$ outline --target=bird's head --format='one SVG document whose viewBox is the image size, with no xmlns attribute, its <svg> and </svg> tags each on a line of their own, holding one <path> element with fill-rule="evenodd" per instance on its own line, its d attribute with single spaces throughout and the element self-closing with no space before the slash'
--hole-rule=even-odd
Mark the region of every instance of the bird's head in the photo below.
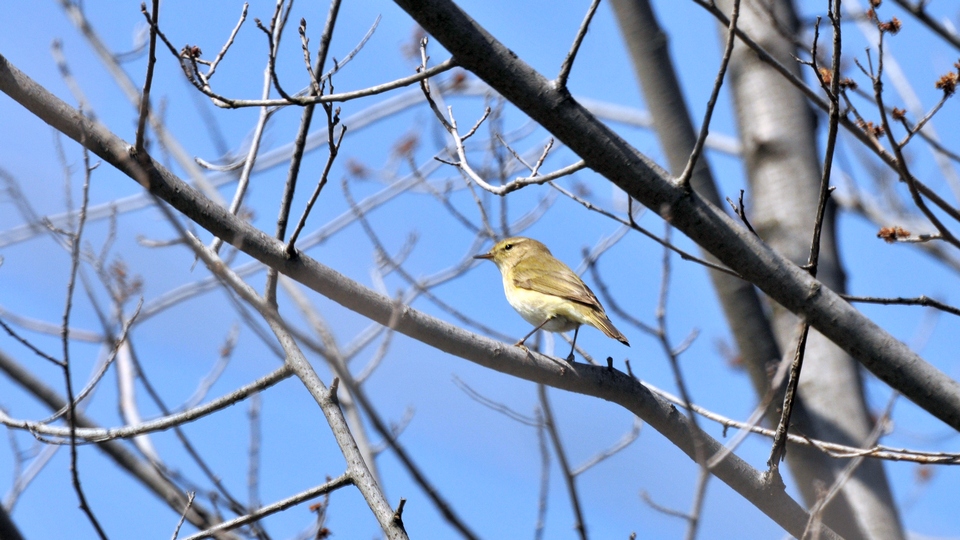
<svg viewBox="0 0 960 540">
<path fill-rule="evenodd" d="M 540 242 L 529 238 L 521 237 L 511 237 L 498 242 L 485 254 L 476 255 L 474 259 L 486 259 L 491 260 L 501 269 L 515 266 L 520 261 L 532 256 L 543 255 L 552 256 L 548 248 Z"/>
</svg>

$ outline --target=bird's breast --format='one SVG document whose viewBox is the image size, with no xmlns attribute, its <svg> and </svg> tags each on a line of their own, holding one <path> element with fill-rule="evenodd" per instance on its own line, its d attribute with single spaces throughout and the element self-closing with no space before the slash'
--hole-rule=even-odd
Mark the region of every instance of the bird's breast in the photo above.
<svg viewBox="0 0 960 540">
<path fill-rule="evenodd" d="M 542 327 L 545 330 L 553 332 L 566 332 L 574 329 L 585 322 L 579 314 L 571 310 L 571 302 L 553 295 L 546 294 L 515 286 L 504 278 L 504 286 L 506 298 L 512 307 L 529 323 L 536 326 L 543 324 L 547 319 L 553 319 Z"/>
</svg>

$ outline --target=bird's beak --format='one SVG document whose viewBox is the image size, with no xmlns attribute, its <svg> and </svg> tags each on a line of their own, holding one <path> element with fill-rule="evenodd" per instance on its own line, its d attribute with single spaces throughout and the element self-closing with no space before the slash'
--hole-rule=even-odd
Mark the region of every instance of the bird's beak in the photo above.
<svg viewBox="0 0 960 540">
<path fill-rule="evenodd" d="M 476 255 L 472 258 L 477 259 L 485 259 L 492 260 L 493 258 L 493 254 L 489 252 L 482 254 Z"/>
</svg>

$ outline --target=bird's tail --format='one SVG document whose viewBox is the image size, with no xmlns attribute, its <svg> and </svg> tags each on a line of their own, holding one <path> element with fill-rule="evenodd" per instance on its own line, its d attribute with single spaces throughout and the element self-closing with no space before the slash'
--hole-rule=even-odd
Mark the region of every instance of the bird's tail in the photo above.
<svg viewBox="0 0 960 540">
<path fill-rule="evenodd" d="M 615 339 L 628 346 L 630 345 L 627 339 L 613 324 L 609 319 L 604 312 L 591 311 L 590 316 L 592 324 L 610 338 Z"/>
</svg>

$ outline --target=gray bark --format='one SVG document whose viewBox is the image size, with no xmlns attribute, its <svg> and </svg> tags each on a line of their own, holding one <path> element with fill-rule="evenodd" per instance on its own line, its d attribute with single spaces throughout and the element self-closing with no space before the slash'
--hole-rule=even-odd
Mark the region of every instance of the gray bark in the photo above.
<svg viewBox="0 0 960 540">
<path fill-rule="evenodd" d="M 602 174 L 636 200 L 664 216 L 683 233 L 792 312 L 805 316 L 808 322 L 888 384 L 945 424 L 960 430 L 960 384 L 919 356 L 828 288 L 766 245 L 701 196 L 674 183 L 669 174 L 604 125 L 563 89 L 557 88 L 494 38 L 449 0 L 394 0 L 453 54 L 462 67 L 471 70 L 583 158 L 587 166 Z M 151 161 L 149 174 L 133 160 L 129 145 L 47 92 L 0 55 L 0 90 L 53 127 L 79 142 L 204 228 L 248 254 L 369 318 L 389 325 L 396 308 L 391 303 L 353 295 L 314 281 L 325 267 L 300 254 L 290 257 L 261 230 L 240 226 L 232 216 Z M 428 336 L 412 326 L 407 329 L 411 336 L 428 343 Z"/>
<path fill-rule="evenodd" d="M 807 263 L 817 208 L 821 176 L 821 164 L 816 142 L 816 120 L 804 96 L 746 47 L 736 47 L 731 61 L 729 83 L 735 104 L 752 198 L 750 218 L 755 230 L 768 245 L 798 265 Z M 795 426 L 811 437 L 857 446 L 864 442 L 874 426 L 865 401 L 859 367 L 849 355 L 818 332 L 811 330 L 798 391 L 809 413 L 809 422 Z M 863 463 L 843 488 L 841 495 L 849 508 L 834 508 L 827 520 L 837 526 L 854 516 L 859 534 L 855 536 L 848 531 L 840 532 L 847 537 L 903 539 L 902 528 L 881 461 L 871 460 Z M 791 58 L 796 52 L 790 38 L 781 31 L 793 32 L 796 26 L 796 17 L 791 0 L 778 0 L 769 4 L 780 22 L 775 25 L 770 19 L 771 10 L 752 2 L 742 2 L 739 27 L 781 62 L 799 75 L 799 65 Z M 831 202 L 827 209 L 822 230 L 818 280 L 837 293 L 845 293 L 845 278 L 835 240 L 835 207 Z M 798 317 L 778 304 L 772 303 L 773 325 L 781 350 L 791 351 L 796 347 Z M 810 482 L 801 482 L 804 498 L 810 505 L 818 495 Z M 825 464 L 838 472 L 847 461 L 834 460 Z M 733 3 L 727 0 L 721 3 L 728 12 Z"/>
<path fill-rule="evenodd" d="M 673 174 L 680 174 L 686 166 L 697 137 L 668 49 L 668 36 L 661 30 L 648 0 L 613 0 L 612 4 L 642 88 L 645 100 L 663 149 Z M 766 394 L 770 386 L 770 375 L 781 357 L 781 348 L 756 289 L 746 281 L 712 270 L 710 276 L 744 364 L 759 397 Z M 836 460 L 811 447 L 792 446 L 787 453 L 787 461 L 808 507 L 817 501 L 818 486 L 831 485 L 838 473 Z M 861 537 L 855 511 L 846 497 L 838 497 L 825 511 L 823 520 L 842 536 L 849 538 Z M 724 206 L 704 154 L 699 161 L 691 178 L 691 187 L 718 208 Z M 819 426 L 824 419 L 809 415 L 802 396 L 795 405 L 791 424 L 801 433 L 824 432 Z M 770 408 L 767 418 L 774 426 L 779 418 L 778 408 Z M 812 202 L 816 204 L 817 186 L 811 184 Z M 782 400 L 782 388 L 773 403 L 779 404 Z"/>
<path fill-rule="evenodd" d="M 480 336 L 406 306 L 398 309 L 394 300 L 365 287 L 299 252 L 290 257 L 284 244 L 206 198 L 149 157 L 132 155 L 130 145 L 49 93 L 10 64 L 0 54 L 0 89 L 38 116 L 112 165 L 184 215 L 240 250 L 345 307 L 440 350 L 504 373 L 561 389 L 593 396 L 616 403 L 640 417 L 694 460 L 699 450 L 711 454 L 721 451 L 722 445 L 699 428 L 671 404 L 652 393 L 639 381 L 617 370 L 586 364 L 560 364 L 554 359 Z M 785 492 L 782 485 L 767 481 L 766 476 L 732 453 L 710 471 L 794 536 L 801 537 L 810 516 Z M 708 207 L 698 206 L 694 197 L 694 219 L 702 220 L 712 215 Z M 820 538 L 840 538 L 832 529 L 825 527 Z M 542 93 L 551 94 L 551 90 L 544 84 Z M 500 55 L 510 55 L 498 44 Z"/>
<path fill-rule="evenodd" d="M 108 456 L 120 467 L 136 478 L 176 512 L 181 514 L 187 506 L 188 497 L 182 490 L 157 470 L 155 466 L 139 458 L 120 441 L 112 440 L 98 443 L 97 447 Z M 32 373 L 0 350 L 0 369 L 19 385 L 26 389 L 40 400 L 52 411 L 57 411 L 66 407 L 66 400 L 35 377 Z M 220 522 L 215 512 L 205 508 L 195 501 L 186 511 L 186 520 L 201 530 L 214 526 Z M 86 427 L 96 427 L 95 423 L 80 412 L 76 416 L 76 426 L 81 428 Z M 237 538 L 232 534 L 225 534 L 221 538 Z M 0 539 L 8 538 L 0 533 Z"/>
<path fill-rule="evenodd" d="M 0 538 L 7 540 L 23 540 L 23 537 L 9 515 L 1 505 L 0 508 Z"/>
</svg>

